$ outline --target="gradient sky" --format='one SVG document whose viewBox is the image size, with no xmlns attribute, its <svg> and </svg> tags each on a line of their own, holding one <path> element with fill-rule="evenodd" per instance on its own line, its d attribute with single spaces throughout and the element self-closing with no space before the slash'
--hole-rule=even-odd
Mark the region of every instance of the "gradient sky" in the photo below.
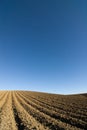
<svg viewBox="0 0 87 130">
<path fill-rule="evenodd" d="M 87 92 L 87 0 L 0 0 L 0 89 L 17 89 L 39 91 L 64 94 Z"/>
</svg>

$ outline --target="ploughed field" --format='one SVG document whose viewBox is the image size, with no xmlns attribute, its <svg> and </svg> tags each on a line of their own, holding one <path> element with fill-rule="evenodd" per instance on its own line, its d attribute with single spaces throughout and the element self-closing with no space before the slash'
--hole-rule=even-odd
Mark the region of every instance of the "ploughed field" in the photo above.
<svg viewBox="0 0 87 130">
<path fill-rule="evenodd" d="M 0 130 L 83 130 L 87 130 L 87 94 L 71 95 L 64 95 L 50 94 L 37 92 L 25 91 L 0 91 Z"/>
</svg>

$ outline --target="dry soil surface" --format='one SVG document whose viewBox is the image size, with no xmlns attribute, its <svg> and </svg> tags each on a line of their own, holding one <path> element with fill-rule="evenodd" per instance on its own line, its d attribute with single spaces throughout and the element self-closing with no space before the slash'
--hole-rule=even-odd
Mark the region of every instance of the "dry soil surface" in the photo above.
<svg viewBox="0 0 87 130">
<path fill-rule="evenodd" d="M 0 91 L 0 130 L 87 130 L 87 94 L 69 95 L 61 95 L 44 93 L 27 91 Z"/>
</svg>

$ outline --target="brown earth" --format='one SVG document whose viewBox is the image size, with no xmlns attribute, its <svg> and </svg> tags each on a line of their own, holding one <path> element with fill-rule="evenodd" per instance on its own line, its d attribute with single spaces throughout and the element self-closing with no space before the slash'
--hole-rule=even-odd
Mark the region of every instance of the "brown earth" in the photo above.
<svg viewBox="0 0 87 130">
<path fill-rule="evenodd" d="M 25 91 L 0 91 L 0 130 L 87 130 L 87 94 L 69 95 L 64 95 L 50 94 L 37 92 Z"/>
</svg>

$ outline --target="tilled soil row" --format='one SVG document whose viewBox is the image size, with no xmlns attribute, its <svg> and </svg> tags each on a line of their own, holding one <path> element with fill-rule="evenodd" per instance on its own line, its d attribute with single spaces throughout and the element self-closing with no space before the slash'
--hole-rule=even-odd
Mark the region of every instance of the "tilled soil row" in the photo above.
<svg viewBox="0 0 87 130">
<path fill-rule="evenodd" d="M 41 111 L 40 111 L 26 102 L 21 96 L 17 95 L 17 97 L 19 101 L 20 103 L 21 101 L 21 105 L 25 108 L 26 108 L 26 109 L 29 113 L 31 115 L 37 120 L 41 123 L 42 123 L 46 126 L 47 126 L 51 129 L 55 129 L 53 130 L 58 129 L 66 129 L 64 128 L 68 129 L 67 128 L 71 129 L 75 128 L 73 129 L 81 129 L 79 128 L 78 128 L 74 126 L 74 127 L 67 123 L 63 122 L 59 119 L 57 119 L 57 120 L 50 116 L 49 116 L 47 112 L 45 113 Z"/>
<path fill-rule="evenodd" d="M 37 107 L 39 107 L 39 106 L 43 108 L 40 109 L 45 109 L 46 108 L 51 111 L 55 113 L 56 115 L 53 117 L 57 117 L 56 118 L 58 117 L 56 116 L 60 114 L 64 116 L 65 114 L 66 117 L 69 116 L 67 117 L 71 119 L 72 118 L 76 120 L 77 119 L 78 120 L 79 118 L 81 123 L 82 121 L 82 125 L 84 122 L 84 125 L 87 121 L 87 117 L 86 119 L 87 116 L 82 115 L 81 117 L 81 114 L 77 114 L 69 111 L 66 111 L 64 108 L 64 106 L 59 107 L 59 108 L 52 107 L 51 105 L 47 104 L 44 102 L 42 102 L 38 99 L 36 99 L 32 97 L 27 95 L 28 94 L 22 93 L 18 93 L 20 94 L 27 98 L 29 103 L 31 101 L 38 106 Z M 63 109 L 60 108 L 62 107 Z M 76 122 L 76 124 L 77 124 L 77 123 Z M 78 123 L 78 125 L 79 125 L 79 124 Z"/>
</svg>

